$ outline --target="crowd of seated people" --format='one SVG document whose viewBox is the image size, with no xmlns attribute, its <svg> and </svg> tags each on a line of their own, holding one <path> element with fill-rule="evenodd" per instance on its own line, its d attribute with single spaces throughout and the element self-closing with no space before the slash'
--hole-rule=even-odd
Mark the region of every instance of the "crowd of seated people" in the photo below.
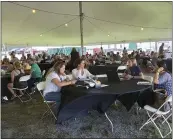
<svg viewBox="0 0 173 139">
<path fill-rule="evenodd" d="M 154 83 L 156 88 L 161 88 L 167 91 L 167 95 L 172 94 L 172 89 L 170 92 L 170 82 L 172 82 L 170 75 L 165 69 L 162 64 L 157 64 L 161 59 L 158 58 L 158 54 L 155 52 L 151 52 L 151 54 L 147 55 L 142 51 L 134 51 L 130 54 L 128 54 L 126 49 L 124 49 L 121 56 L 118 51 L 115 55 L 112 51 L 106 55 L 103 50 L 99 53 L 95 53 L 94 55 L 88 54 L 84 55 L 80 57 L 79 53 L 74 48 L 69 56 L 62 54 L 61 55 L 55 54 L 51 56 L 44 53 L 37 56 L 31 56 L 29 53 L 26 58 L 23 54 L 22 59 L 18 60 L 15 56 L 15 52 L 11 54 L 11 62 L 8 58 L 4 58 L 1 64 L 1 69 L 8 70 L 6 71 L 11 72 L 11 81 L 7 86 L 9 90 L 13 96 L 11 99 L 15 99 L 17 95 L 16 95 L 12 88 L 19 85 L 14 83 L 23 75 L 31 75 L 30 81 L 29 79 L 27 83 L 28 83 L 29 91 L 32 92 L 32 89 L 35 85 L 35 83 L 40 82 L 42 78 L 42 73 L 37 63 L 49 63 L 53 65 L 53 66 L 47 73 L 45 77 L 46 79 L 46 87 L 44 91 L 44 96 L 46 100 L 51 101 L 57 101 L 57 107 L 59 107 L 61 94 L 60 93 L 61 87 L 70 85 L 75 84 L 76 80 L 90 78 L 95 77 L 88 70 L 88 65 L 93 65 L 101 63 L 101 61 L 109 60 L 111 63 L 115 63 L 120 60 L 122 65 L 127 65 L 127 69 L 124 74 L 125 79 L 144 79 L 143 73 L 141 69 L 141 65 L 142 63 L 141 58 L 146 56 L 151 59 L 151 63 L 147 63 L 147 66 L 151 68 L 156 71 L 156 75 L 154 77 Z M 66 73 L 72 73 L 72 79 L 71 81 L 67 78 Z M 19 97 L 23 95 L 22 92 Z"/>
</svg>

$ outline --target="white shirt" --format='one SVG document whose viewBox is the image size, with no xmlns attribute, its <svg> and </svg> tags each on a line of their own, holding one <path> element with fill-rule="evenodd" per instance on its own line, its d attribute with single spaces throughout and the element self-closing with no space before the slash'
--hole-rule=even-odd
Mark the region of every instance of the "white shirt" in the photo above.
<svg viewBox="0 0 173 139">
<path fill-rule="evenodd" d="M 54 92 L 60 92 L 61 88 L 56 85 L 51 81 L 54 79 L 58 79 L 60 81 L 64 81 L 65 79 L 65 77 L 61 75 L 60 76 L 55 72 L 51 72 L 47 77 L 46 79 L 45 88 L 43 92 L 44 97 L 47 93 Z"/>
<path fill-rule="evenodd" d="M 93 75 L 86 69 L 84 69 L 84 73 L 83 76 L 81 72 L 83 72 L 81 70 L 73 69 L 72 72 L 73 79 L 87 79 L 87 77 L 92 77 Z"/>
</svg>

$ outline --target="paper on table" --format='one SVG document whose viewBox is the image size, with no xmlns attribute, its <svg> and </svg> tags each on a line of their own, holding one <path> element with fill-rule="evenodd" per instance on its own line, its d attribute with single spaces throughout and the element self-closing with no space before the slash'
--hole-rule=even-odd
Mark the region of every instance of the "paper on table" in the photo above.
<svg viewBox="0 0 173 139">
<path fill-rule="evenodd" d="M 151 85 L 151 83 L 150 82 L 142 81 L 144 82 L 140 81 L 142 82 L 137 82 L 137 85 Z"/>
<path fill-rule="evenodd" d="M 110 85 L 102 84 L 101 83 L 101 87 L 106 87 Z"/>
<path fill-rule="evenodd" d="M 108 76 L 105 74 L 101 74 L 103 75 L 96 75 L 97 78 L 101 78 L 106 77 Z"/>
</svg>

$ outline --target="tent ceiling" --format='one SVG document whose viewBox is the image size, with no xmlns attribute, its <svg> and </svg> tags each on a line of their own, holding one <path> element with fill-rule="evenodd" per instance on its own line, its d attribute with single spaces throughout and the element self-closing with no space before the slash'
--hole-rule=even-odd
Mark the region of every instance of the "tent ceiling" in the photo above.
<svg viewBox="0 0 173 139">
<path fill-rule="evenodd" d="M 102 42 L 110 43 L 108 42 L 126 41 L 155 39 L 172 38 L 172 29 L 161 29 L 145 28 L 146 27 L 168 28 L 172 28 L 172 7 L 171 3 L 165 2 L 83 2 L 83 11 L 84 15 L 89 16 L 84 18 L 84 44 L 98 43 Z M 37 11 L 34 15 L 31 9 L 17 5 L 13 3 L 7 2 L 2 2 L 2 42 L 7 44 L 18 45 L 26 45 L 27 43 L 30 45 L 63 45 L 80 45 L 80 29 L 79 18 L 78 16 L 62 15 L 44 12 L 35 10 Z M 15 3 L 37 9 L 39 9 L 51 12 L 68 14 L 75 15 L 79 15 L 79 2 L 15 2 Z M 113 23 L 106 22 L 90 18 L 88 17 L 93 17 L 99 19 L 126 24 L 135 25 L 140 27 L 136 27 Z M 64 24 L 73 19 L 75 19 L 69 23 L 67 28 Z M 60 25 L 62 25 L 60 28 L 54 28 Z M 141 26 L 145 29 L 141 31 Z M 44 34 L 41 37 L 40 34 Z"/>
</svg>

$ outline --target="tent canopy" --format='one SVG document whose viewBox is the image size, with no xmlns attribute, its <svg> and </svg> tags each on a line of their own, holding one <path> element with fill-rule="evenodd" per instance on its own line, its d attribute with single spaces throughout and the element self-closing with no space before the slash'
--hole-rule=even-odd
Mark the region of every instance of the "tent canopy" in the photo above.
<svg viewBox="0 0 173 139">
<path fill-rule="evenodd" d="M 134 41 L 162 39 L 170 39 L 172 36 L 172 4 L 169 2 L 82 2 L 83 8 L 84 18 L 83 23 L 84 41 L 84 45 L 103 42 L 104 43 L 110 43 L 126 41 Z M 78 2 L 2 2 L 2 42 L 11 45 L 27 45 L 25 44 L 42 46 L 51 45 L 80 45 L 80 35 L 79 4 Z M 32 9 L 35 9 L 35 13 L 32 12 Z"/>
</svg>

